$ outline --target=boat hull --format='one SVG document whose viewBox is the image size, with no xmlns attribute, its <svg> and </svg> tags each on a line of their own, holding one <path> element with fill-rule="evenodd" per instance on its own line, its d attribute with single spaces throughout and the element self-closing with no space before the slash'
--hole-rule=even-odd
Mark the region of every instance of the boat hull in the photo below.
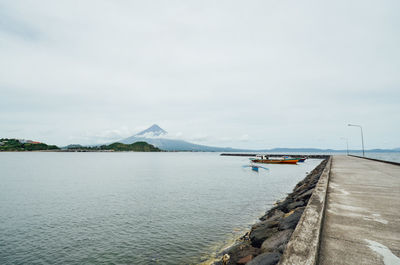
<svg viewBox="0 0 400 265">
<path fill-rule="evenodd" d="M 252 166 L 252 170 L 255 171 L 257 171 L 258 173 L 259 169 L 257 166 Z"/>
<path fill-rule="evenodd" d="M 253 160 L 252 161 L 252 162 L 256 163 L 260 163 L 277 164 L 298 164 L 296 163 L 300 160 L 281 160 L 265 159 L 255 159 Z"/>
</svg>

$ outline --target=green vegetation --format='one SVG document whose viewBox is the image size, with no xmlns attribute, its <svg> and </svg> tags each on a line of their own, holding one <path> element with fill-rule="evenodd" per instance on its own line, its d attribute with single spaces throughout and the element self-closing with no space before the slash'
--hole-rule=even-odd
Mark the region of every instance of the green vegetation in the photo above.
<svg viewBox="0 0 400 265">
<path fill-rule="evenodd" d="M 118 143 L 112 143 L 114 144 L 100 146 L 100 149 L 103 150 L 125 151 L 131 151 L 150 152 L 154 152 L 161 151 L 160 149 L 154 146 L 149 144 L 146 142 L 136 142 L 132 144 L 126 144 L 120 143 L 116 142 Z"/>
<path fill-rule="evenodd" d="M 29 151 L 50 150 L 55 150 L 59 149 L 57 146 L 53 145 L 49 145 L 42 143 L 31 141 L 26 141 L 15 139 L 11 139 L 3 138 L 1 139 L 0 140 L 0 151 Z"/>
<path fill-rule="evenodd" d="M 158 152 L 163 151 L 158 148 L 152 145 L 145 142 L 136 142 L 132 144 L 125 144 L 116 142 L 108 145 L 97 146 L 93 147 L 84 147 L 77 145 L 68 147 L 68 150 L 87 151 L 127 151 L 146 152 Z"/>
<path fill-rule="evenodd" d="M 98 146 L 87 147 L 79 145 L 70 145 L 66 147 L 67 150 L 86 151 L 125 151 L 148 152 L 158 152 L 163 151 L 158 148 L 145 142 L 136 142 L 132 144 L 125 144 L 116 142 L 108 145 L 104 145 Z M 60 148 L 54 145 L 48 145 L 43 143 L 27 140 L 12 139 L 2 138 L 0 141 L 0 151 L 29 151 L 52 150 L 59 150 Z"/>
</svg>

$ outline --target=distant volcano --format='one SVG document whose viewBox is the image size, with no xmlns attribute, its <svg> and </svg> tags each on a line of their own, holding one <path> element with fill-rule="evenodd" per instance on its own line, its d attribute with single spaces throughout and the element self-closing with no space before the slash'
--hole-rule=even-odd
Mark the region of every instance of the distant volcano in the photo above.
<svg viewBox="0 0 400 265">
<path fill-rule="evenodd" d="M 137 137 L 156 137 L 164 135 L 167 135 L 167 131 L 164 130 L 156 124 L 153 124 L 153 125 L 145 130 L 144 130 L 140 132 L 135 135 Z"/>
<path fill-rule="evenodd" d="M 183 140 L 167 138 L 167 132 L 156 124 L 154 124 L 148 128 L 134 135 L 124 139 L 117 141 L 126 144 L 131 144 L 135 142 L 142 141 L 146 142 L 155 146 L 163 150 L 170 151 L 215 151 L 219 152 L 226 151 L 235 151 L 231 148 L 226 148 L 216 147 L 194 144 Z"/>
</svg>

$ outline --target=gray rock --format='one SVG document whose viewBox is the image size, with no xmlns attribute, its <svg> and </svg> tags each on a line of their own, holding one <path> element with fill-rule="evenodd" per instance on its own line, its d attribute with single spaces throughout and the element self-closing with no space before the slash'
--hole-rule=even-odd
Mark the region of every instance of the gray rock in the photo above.
<svg viewBox="0 0 400 265">
<path fill-rule="evenodd" d="M 265 220 L 276 214 L 276 212 L 279 212 L 277 211 L 281 212 L 277 207 L 279 206 L 274 206 L 274 207 L 267 211 L 267 212 L 262 218 Z"/>
<path fill-rule="evenodd" d="M 284 216 L 285 213 L 277 209 L 268 219 L 270 221 L 277 221 Z"/>
<path fill-rule="evenodd" d="M 277 205 L 272 208 L 271 209 L 267 214 L 267 217 L 270 217 L 274 212 L 274 211 L 278 210 L 282 211 L 286 213 L 288 212 L 287 207 L 288 205 L 294 201 L 294 199 L 288 195 L 285 200 L 278 202 Z"/>
<path fill-rule="evenodd" d="M 296 208 L 304 206 L 306 203 L 305 201 L 299 200 L 300 201 L 296 201 L 292 203 L 290 203 L 287 207 L 287 209 L 290 211 Z"/>
<path fill-rule="evenodd" d="M 304 191 L 305 190 L 307 190 L 307 184 L 305 182 L 305 181 L 300 184 L 302 185 L 299 185 L 300 183 L 298 185 L 300 186 L 295 186 L 297 187 L 293 190 L 297 193 L 300 193 Z"/>
<path fill-rule="evenodd" d="M 274 265 L 278 263 L 281 255 L 280 253 L 264 253 L 254 258 L 253 260 L 246 264 L 247 265 Z"/>
<path fill-rule="evenodd" d="M 284 253 L 287 243 L 286 244 L 282 244 L 282 245 L 278 247 L 277 252 L 281 253 L 282 255 Z"/>
<path fill-rule="evenodd" d="M 278 228 L 277 227 L 269 228 L 264 227 L 260 227 L 256 229 L 255 229 L 250 232 L 250 235 L 251 245 L 259 248 L 264 241 L 268 238 L 274 234 L 278 231 Z"/>
<path fill-rule="evenodd" d="M 281 230 L 294 229 L 300 219 L 305 207 L 301 207 L 296 209 L 295 209 L 293 213 L 286 217 L 282 219 L 279 225 L 279 230 Z"/>
<path fill-rule="evenodd" d="M 273 209 L 275 210 L 268 211 L 268 213 L 267 213 L 258 220 L 264 221 L 268 220 L 271 221 L 275 221 L 282 217 L 285 213 L 278 209 Z"/>
<path fill-rule="evenodd" d="M 292 198 L 288 198 L 286 199 L 282 202 L 277 205 L 277 209 L 282 211 L 286 213 L 288 212 L 287 206 L 294 201 L 293 200 Z"/>
<path fill-rule="evenodd" d="M 250 245 L 250 242 L 245 242 L 245 244 L 240 245 L 238 248 L 234 249 L 232 249 L 232 251 L 228 253 L 230 257 L 228 264 L 237 264 L 239 260 L 240 260 L 244 257 L 250 256 L 254 257 L 260 254 L 260 249 L 258 248 L 256 248 Z"/>
<path fill-rule="evenodd" d="M 315 189 L 311 189 L 303 193 L 299 196 L 298 197 L 297 199 L 300 200 L 308 200 L 311 196 L 314 190 Z"/>
<path fill-rule="evenodd" d="M 273 220 L 267 219 L 267 220 L 257 223 L 256 224 L 252 226 L 252 230 L 258 229 L 261 228 L 270 228 L 278 226 L 279 222 L 277 220 Z"/>
<path fill-rule="evenodd" d="M 279 247 L 282 245 L 286 245 L 286 244 L 289 240 L 294 230 L 293 229 L 290 229 L 286 230 L 280 231 L 270 237 L 263 242 L 261 246 L 261 251 L 264 252 L 268 252 L 279 251 Z"/>
</svg>

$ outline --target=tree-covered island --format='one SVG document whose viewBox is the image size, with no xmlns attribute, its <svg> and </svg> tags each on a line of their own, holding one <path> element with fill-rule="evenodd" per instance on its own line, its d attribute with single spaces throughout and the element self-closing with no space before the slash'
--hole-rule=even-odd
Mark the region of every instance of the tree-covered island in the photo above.
<svg viewBox="0 0 400 265">
<path fill-rule="evenodd" d="M 162 150 L 146 142 L 137 142 L 130 144 L 125 144 L 117 142 L 108 145 L 92 146 L 71 145 L 66 147 L 66 150 L 71 151 L 125 151 L 146 152 L 161 152 Z"/>
<path fill-rule="evenodd" d="M 32 151 L 53 150 L 59 150 L 60 148 L 55 145 L 47 145 L 47 144 L 35 141 L 22 139 L 13 139 L 3 138 L 1 139 L 0 140 L 0 151 Z"/>
<path fill-rule="evenodd" d="M 22 139 L 14 139 L 2 138 L 0 141 L 0 151 L 56 151 L 85 152 L 108 151 L 122 151 L 145 152 L 161 152 L 162 150 L 146 142 L 136 142 L 131 144 L 127 144 L 119 143 L 118 142 L 106 145 L 91 146 L 73 145 L 69 145 L 65 147 L 61 148 L 55 145 L 47 145 L 47 144 L 35 141 Z"/>
</svg>

